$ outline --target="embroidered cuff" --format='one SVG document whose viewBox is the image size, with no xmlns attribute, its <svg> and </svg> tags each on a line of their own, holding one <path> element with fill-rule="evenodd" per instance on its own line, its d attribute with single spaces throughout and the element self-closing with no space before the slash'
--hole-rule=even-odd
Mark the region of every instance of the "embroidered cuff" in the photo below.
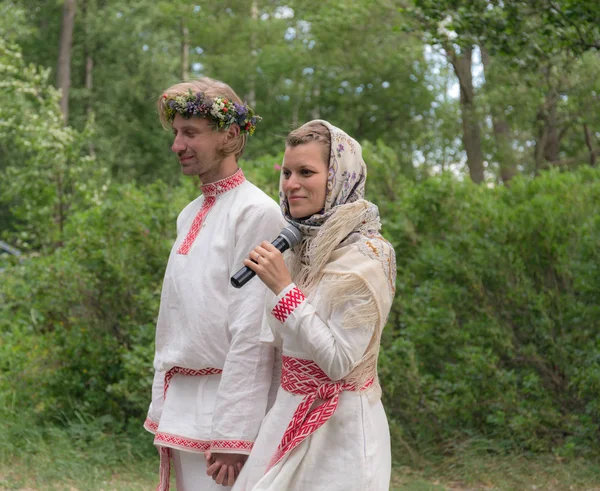
<svg viewBox="0 0 600 491">
<path fill-rule="evenodd" d="M 143 426 L 144 428 L 145 429 L 151 433 L 156 434 L 156 433 L 158 429 L 158 423 L 154 421 L 149 417 L 147 417 L 145 421 Z"/>
<path fill-rule="evenodd" d="M 275 307 L 272 309 L 271 314 L 283 324 L 289 316 L 299 305 L 303 303 L 306 298 L 300 289 L 294 286 L 281 297 Z"/>
<path fill-rule="evenodd" d="M 241 440 L 212 440 L 210 444 L 210 448 L 211 452 L 224 453 L 249 454 L 251 452 L 254 442 L 247 441 Z"/>
</svg>

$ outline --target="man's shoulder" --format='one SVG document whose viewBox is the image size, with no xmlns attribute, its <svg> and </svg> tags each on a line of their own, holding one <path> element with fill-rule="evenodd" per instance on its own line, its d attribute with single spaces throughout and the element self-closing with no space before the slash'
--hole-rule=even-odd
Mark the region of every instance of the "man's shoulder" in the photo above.
<svg viewBox="0 0 600 491">
<path fill-rule="evenodd" d="M 281 213 L 279 204 L 272 198 L 250 181 L 245 181 L 243 186 L 240 186 L 240 195 L 243 206 L 251 208 L 261 208 L 265 210 Z"/>
<path fill-rule="evenodd" d="M 202 195 L 200 195 L 194 199 L 187 204 L 180 212 L 178 216 L 178 220 L 179 219 L 187 215 L 190 211 L 195 209 L 199 206 L 199 202 L 202 198 Z"/>
<path fill-rule="evenodd" d="M 191 201 L 184 207 L 182 211 L 188 208 L 193 207 L 200 201 L 204 198 L 203 197 L 202 194 L 199 194 L 198 196 Z"/>
</svg>

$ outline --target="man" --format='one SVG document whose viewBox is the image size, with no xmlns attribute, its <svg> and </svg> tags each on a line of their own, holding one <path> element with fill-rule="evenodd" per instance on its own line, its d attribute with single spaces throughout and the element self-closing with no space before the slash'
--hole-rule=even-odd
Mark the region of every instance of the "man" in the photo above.
<svg viewBox="0 0 600 491">
<path fill-rule="evenodd" d="M 160 453 L 160 489 L 168 490 L 171 460 L 174 464 L 178 491 L 222 489 L 221 485 L 231 485 L 249 454 L 266 410 L 273 365 L 273 349 L 259 342 L 266 289 L 260 280 L 253 280 L 241 290 L 230 286 L 230 277 L 243 265 L 243 261 L 256 243 L 274 239 L 285 224 L 278 205 L 262 191 L 246 180 L 237 162 L 243 151 L 248 135 L 252 135 L 259 119 L 227 84 L 208 78 L 172 85 L 158 100 L 158 110 L 163 127 L 172 128 L 174 136 L 172 149 L 178 156 L 182 173 L 200 178 L 202 195 L 186 206 L 177 219 L 177 238 L 172 249 L 165 274 L 156 331 L 155 372 L 150 409 L 144 427 L 156 435 L 154 442 Z M 204 451 L 220 469 L 212 476 L 207 476 Z"/>
</svg>

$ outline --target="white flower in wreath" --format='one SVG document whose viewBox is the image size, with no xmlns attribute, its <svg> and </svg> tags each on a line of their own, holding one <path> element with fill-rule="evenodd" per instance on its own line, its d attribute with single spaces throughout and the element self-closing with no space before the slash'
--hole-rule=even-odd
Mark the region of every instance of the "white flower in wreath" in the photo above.
<svg viewBox="0 0 600 491">
<path fill-rule="evenodd" d="M 212 106 L 210 112 L 212 116 L 221 120 L 225 120 L 225 115 L 222 111 L 225 105 L 222 101 L 215 101 Z"/>
</svg>

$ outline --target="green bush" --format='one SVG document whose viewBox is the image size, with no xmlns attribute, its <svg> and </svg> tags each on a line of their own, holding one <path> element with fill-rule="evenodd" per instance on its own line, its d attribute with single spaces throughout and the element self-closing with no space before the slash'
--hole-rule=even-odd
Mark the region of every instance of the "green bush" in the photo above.
<svg viewBox="0 0 600 491">
<path fill-rule="evenodd" d="M 192 186 L 182 186 L 174 190 L 158 183 L 141 188 L 131 184 L 112 187 L 103 202 L 92 208 L 74 213 L 67 222 L 64 246 L 47 255 L 30 257 L 1 273 L 3 280 L 0 285 L 0 329 L 3 339 L 0 349 L 2 376 L 0 393 L 16 393 L 21 404 L 33 406 L 41 417 L 63 417 L 77 410 L 94 415 L 109 414 L 124 422 L 130 416 L 139 417 L 148 401 L 152 370 L 154 323 L 158 310 L 160 287 L 169 250 L 175 234 L 175 220 L 180 210 L 195 192 Z"/>
<path fill-rule="evenodd" d="M 457 439 L 483 436 L 495 440 L 507 449 L 565 452 L 597 450 L 600 418 L 599 380 L 600 370 L 600 278 L 598 274 L 600 234 L 600 171 L 587 168 L 574 173 L 549 172 L 533 180 L 516 179 L 509 188 L 490 189 L 459 181 L 447 175 L 417 184 L 404 180 L 395 182 L 395 199 L 389 200 L 383 192 L 374 193 L 385 215 L 388 237 L 396 248 L 398 271 L 396 300 L 385 334 L 380 366 L 387 411 L 404 436 L 420 447 Z"/>
</svg>

